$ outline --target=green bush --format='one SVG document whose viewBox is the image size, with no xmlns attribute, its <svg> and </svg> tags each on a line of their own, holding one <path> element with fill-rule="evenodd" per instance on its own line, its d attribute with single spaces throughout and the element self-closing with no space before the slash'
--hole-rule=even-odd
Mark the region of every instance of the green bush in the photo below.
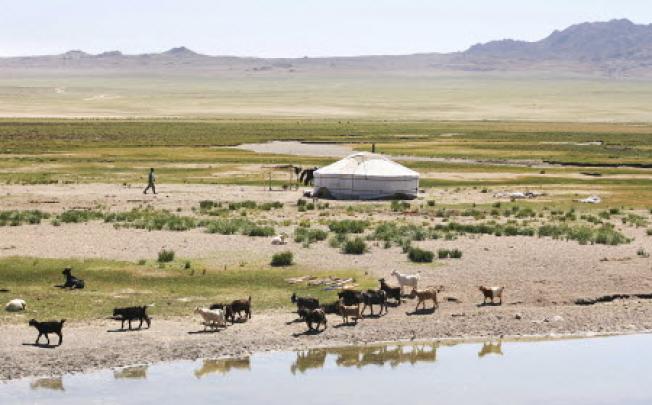
<svg viewBox="0 0 652 405">
<path fill-rule="evenodd" d="M 646 231 L 646 232 L 648 236 L 652 236 L 652 228 L 648 228 Z"/>
<path fill-rule="evenodd" d="M 450 251 L 447 249 L 438 249 L 437 253 L 439 259 L 445 259 L 449 257 Z"/>
<path fill-rule="evenodd" d="M 434 256 L 433 252 L 414 247 L 411 247 L 408 252 L 408 257 L 412 262 L 423 263 L 429 263 L 433 261 Z"/>
<path fill-rule="evenodd" d="M 11 210 L 9 211 L 0 211 L 0 226 L 18 226 L 24 224 L 39 224 L 43 219 L 47 219 L 50 215 L 41 211 L 37 210 L 27 210 L 23 211 Z"/>
<path fill-rule="evenodd" d="M 449 254 L 450 258 L 456 259 L 460 259 L 462 256 L 462 251 L 456 248 L 455 248 L 451 250 L 450 250 Z"/>
<path fill-rule="evenodd" d="M 329 225 L 330 231 L 341 234 L 350 233 L 359 234 L 364 232 L 364 231 L 369 225 L 368 221 L 356 220 L 343 220 L 339 221 L 332 221 Z"/>
<path fill-rule="evenodd" d="M 160 263 L 164 263 L 171 262 L 173 261 L 175 257 L 175 253 L 173 250 L 169 250 L 163 249 L 158 253 L 158 257 L 157 261 Z"/>
<path fill-rule="evenodd" d="M 129 228 L 153 230 L 185 231 L 196 227 L 197 223 L 193 217 L 177 215 L 166 210 L 157 210 L 149 208 L 143 209 L 136 208 L 126 212 L 109 213 L 104 216 L 104 221 L 110 223 L 114 223 L 117 228 Z"/>
<path fill-rule="evenodd" d="M 289 251 L 285 251 L 283 252 L 277 253 L 272 256 L 271 265 L 271 266 L 276 267 L 280 267 L 292 265 L 293 261 L 293 253 Z"/>
<path fill-rule="evenodd" d="M 354 239 L 345 241 L 342 246 L 342 252 L 345 254 L 360 255 L 364 254 L 367 249 L 366 242 L 361 238 L 357 237 Z"/>
<path fill-rule="evenodd" d="M 242 231 L 243 234 L 248 236 L 255 237 L 269 237 L 275 235 L 275 231 L 274 227 L 268 226 L 249 225 L 245 227 Z"/>
<path fill-rule="evenodd" d="M 63 223 L 81 223 L 96 219 L 101 219 L 105 216 L 100 212 L 91 210 L 74 209 L 70 210 L 66 210 L 58 216 L 59 220 Z"/>
<path fill-rule="evenodd" d="M 317 241 L 321 241 L 325 240 L 328 236 L 328 232 L 320 229 L 313 229 L 306 227 L 299 226 L 301 227 L 296 228 L 294 238 L 295 242 L 299 243 L 303 243 L 304 247 L 307 247 L 311 244 Z"/>
</svg>

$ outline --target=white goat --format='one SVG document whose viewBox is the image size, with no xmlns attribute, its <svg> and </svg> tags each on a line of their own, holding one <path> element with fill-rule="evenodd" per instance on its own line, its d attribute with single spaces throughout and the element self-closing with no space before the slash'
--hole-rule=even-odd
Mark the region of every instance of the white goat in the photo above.
<svg viewBox="0 0 652 405">
<path fill-rule="evenodd" d="M 286 243 L 287 235 L 285 234 L 281 234 L 272 238 L 271 244 L 274 245 L 285 245 L 287 242 Z"/>
<path fill-rule="evenodd" d="M 26 302 L 24 300 L 20 299 L 13 299 L 6 304 L 5 309 L 7 311 L 12 312 L 16 312 L 20 311 L 25 310 L 26 306 Z"/>
<path fill-rule="evenodd" d="M 203 320 L 204 329 L 205 331 L 207 327 L 211 327 L 211 329 L 215 329 L 221 326 L 226 328 L 226 319 L 224 310 L 220 309 L 210 309 L 197 307 L 194 311 L 202 316 Z"/>
<path fill-rule="evenodd" d="M 418 283 L 420 279 L 420 274 L 406 274 L 400 273 L 396 271 L 391 271 L 391 275 L 396 277 L 401 289 L 401 293 L 402 295 L 405 286 L 411 287 L 413 289 L 418 289 Z"/>
</svg>

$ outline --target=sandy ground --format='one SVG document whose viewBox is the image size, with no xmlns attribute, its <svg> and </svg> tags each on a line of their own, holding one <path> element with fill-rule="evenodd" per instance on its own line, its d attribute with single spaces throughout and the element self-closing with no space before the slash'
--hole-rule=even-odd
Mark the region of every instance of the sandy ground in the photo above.
<svg viewBox="0 0 652 405">
<path fill-rule="evenodd" d="M 65 345 L 55 349 L 43 349 L 21 344 L 35 340 L 35 330 L 25 325 L 4 325 L 0 336 L 1 380 L 29 375 L 53 374 L 163 360 L 234 355 L 252 351 L 286 349 L 386 340 L 481 336 L 617 333 L 652 330 L 652 300 L 630 299 L 589 306 L 574 306 L 575 300 L 613 294 L 652 293 L 652 260 L 635 254 L 640 247 L 652 253 L 652 241 L 643 228 L 619 227 L 634 242 L 618 246 L 583 246 L 576 243 L 531 237 L 462 237 L 453 241 L 424 241 L 417 244 L 429 249 L 458 248 L 465 254 L 461 260 L 438 260 L 436 264 L 419 265 L 409 262 L 398 248 L 385 249 L 372 244 L 369 253 L 361 256 L 343 255 L 323 242 L 306 249 L 293 242 L 284 247 L 272 246 L 268 239 L 205 234 L 199 229 L 186 232 L 174 232 L 115 229 L 109 224 L 93 223 L 53 226 L 49 224 L 0 228 L 0 256 L 27 256 L 61 258 L 152 259 L 162 247 L 175 249 L 177 256 L 203 260 L 217 267 L 244 262 L 266 266 L 272 254 L 280 249 L 293 250 L 297 263 L 304 268 L 320 270 L 354 268 L 395 282 L 390 275 L 391 270 L 421 274 L 421 285 L 444 285 L 441 310 L 431 315 L 407 316 L 415 304 L 390 309 L 390 314 L 380 319 L 366 319 L 358 327 L 335 327 L 340 321 L 333 316 L 330 328 L 320 336 L 296 335 L 306 330 L 304 323 L 289 323 L 295 316 L 288 313 L 269 312 L 255 315 L 251 321 L 214 334 L 188 334 L 198 329 L 197 320 L 192 318 L 164 319 L 166 314 L 152 311 L 155 318 L 152 330 L 127 333 L 109 333 L 115 324 L 99 321 L 66 324 Z M 40 208 L 55 212 L 74 207 L 91 207 L 101 204 L 113 210 L 124 210 L 146 203 L 162 208 L 188 210 L 202 199 L 278 201 L 294 204 L 300 192 L 265 192 L 263 188 L 189 185 L 160 185 L 162 193 L 155 197 L 142 195 L 139 190 L 109 185 L 0 186 L 0 203 L 4 209 Z M 505 304 L 501 307 L 477 307 L 482 297 L 476 287 L 481 284 L 505 286 Z M 272 214 L 278 219 L 297 219 L 296 207 L 289 206 Z M 491 198 L 476 191 L 468 197 Z M 442 195 L 452 199 L 465 197 L 452 193 Z M 417 220 L 434 221 L 420 216 Z"/>
</svg>

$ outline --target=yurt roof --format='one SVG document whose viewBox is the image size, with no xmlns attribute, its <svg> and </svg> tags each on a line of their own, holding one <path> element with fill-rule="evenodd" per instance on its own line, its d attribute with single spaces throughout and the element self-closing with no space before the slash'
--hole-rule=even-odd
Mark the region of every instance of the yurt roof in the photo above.
<svg viewBox="0 0 652 405">
<path fill-rule="evenodd" d="M 315 172 L 315 176 L 325 176 L 352 175 L 370 177 L 385 177 L 416 178 L 420 177 L 418 173 L 387 158 L 381 155 L 365 152 L 358 152 L 322 168 Z"/>
</svg>

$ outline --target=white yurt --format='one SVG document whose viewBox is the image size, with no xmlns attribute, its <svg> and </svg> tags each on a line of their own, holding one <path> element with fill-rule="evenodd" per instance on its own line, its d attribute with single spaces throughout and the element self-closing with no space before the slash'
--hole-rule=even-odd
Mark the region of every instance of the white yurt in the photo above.
<svg viewBox="0 0 652 405">
<path fill-rule="evenodd" d="M 408 199 L 416 198 L 419 185 L 419 174 L 381 155 L 365 152 L 360 152 L 351 155 L 327 166 L 314 171 L 314 186 L 313 195 L 325 198 L 329 198 L 349 200 Z"/>
</svg>

